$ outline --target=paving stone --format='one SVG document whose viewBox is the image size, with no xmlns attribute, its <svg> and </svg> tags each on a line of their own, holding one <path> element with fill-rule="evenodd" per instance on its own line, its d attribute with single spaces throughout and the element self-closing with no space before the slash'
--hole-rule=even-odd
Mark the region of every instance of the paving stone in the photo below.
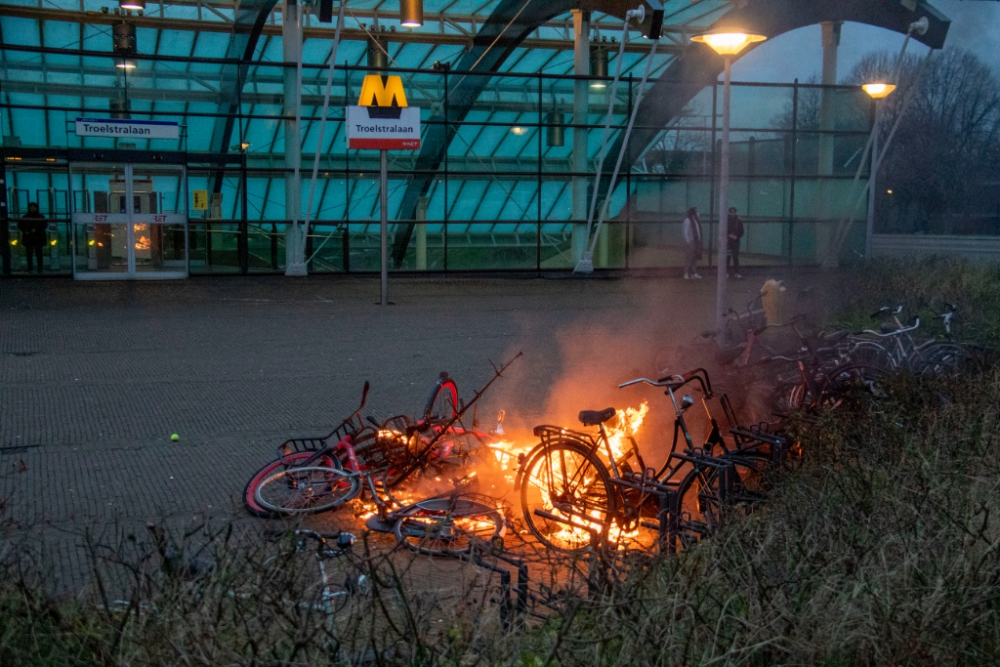
<svg viewBox="0 0 1000 667">
<path fill-rule="evenodd" d="M 6 516 L 24 528 L 38 526 L 73 534 L 118 522 L 141 527 L 148 519 L 187 519 L 196 513 L 228 515 L 239 510 L 239 496 L 249 476 L 274 454 L 274 447 L 287 437 L 326 433 L 356 407 L 364 381 L 373 383 L 366 412 L 379 418 L 419 412 L 439 371 L 450 371 L 465 398 L 492 376 L 491 366 L 522 350 L 525 354 L 483 399 L 480 416 L 507 409 L 511 429 L 573 418 L 577 409 L 602 408 L 621 398 L 614 386 L 622 379 L 655 373 L 651 362 L 659 346 L 686 342 L 711 324 L 715 281 L 687 282 L 674 279 L 591 280 L 394 278 L 390 293 L 395 306 L 376 306 L 378 279 L 343 277 L 278 278 L 255 277 L 152 283 L 87 283 L 17 280 L 0 281 L 0 500 L 6 503 Z M 75 581 L 84 562 L 73 550 L 74 537 L 62 537 L 57 542 L 55 562 Z M 733 304 L 746 303 L 764 279 L 734 284 Z"/>
</svg>

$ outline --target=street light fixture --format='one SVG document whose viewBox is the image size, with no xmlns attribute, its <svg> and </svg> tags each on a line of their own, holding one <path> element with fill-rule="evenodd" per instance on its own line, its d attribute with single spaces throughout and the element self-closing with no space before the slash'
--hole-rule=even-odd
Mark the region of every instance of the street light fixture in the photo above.
<svg viewBox="0 0 1000 667">
<path fill-rule="evenodd" d="M 749 45 L 765 41 L 767 36 L 726 28 L 714 30 L 691 37 L 691 41 L 705 44 L 724 58 L 724 69 L 723 121 L 722 125 L 720 167 L 718 242 L 717 262 L 718 268 L 716 315 L 716 328 L 721 334 L 724 330 L 725 322 L 724 318 L 727 287 L 726 263 L 728 242 L 728 197 L 729 161 L 730 105 L 731 73 L 731 65 L 733 58 Z"/>
<path fill-rule="evenodd" d="M 862 86 L 863 90 L 873 99 L 883 99 L 893 92 L 896 88 L 896 84 L 878 83 L 869 83 Z"/>
<path fill-rule="evenodd" d="M 724 31 L 714 31 L 692 37 L 692 41 L 706 44 L 722 56 L 736 56 L 749 44 L 765 41 L 766 36 L 749 33 Z"/>
<path fill-rule="evenodd" d="M 871 144 L 872 145 L 868 194 L 868 207 L 866 225 L 865 248 L 865 258 L 871 259 L 873 252 L 873 241 L 874 227 L 876 179 L 878 160 L 878 133 L 881 109 L 879 101 L 889 96 L 896 88 L 895 84 L 880 82 L 873 82 L 862 85 L 863 90 L 874 100 L 875 108 L 875 116 L 872 129 Z"/>
</svg>

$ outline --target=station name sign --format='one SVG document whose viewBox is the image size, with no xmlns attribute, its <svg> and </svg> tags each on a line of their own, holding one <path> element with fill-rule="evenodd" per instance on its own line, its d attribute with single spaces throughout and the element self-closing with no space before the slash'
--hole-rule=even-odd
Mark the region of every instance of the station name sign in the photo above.
<svg viewBox="0 0 1000 667">
<path fill-rule="evenodd" d="M 396 76 L 367 75 L 364 80 L 358 106 L 350 106 L 346 108 L 347 135 L 350 149 L 401 150 L 415 150 L 420 148 L 420 108 L 408 106 L 401 78 Z"/>
<path fill-rule="evenodd" d="M 77 118 L 74 123 L 76 136 L 91 136 L 133 138 L 164 139 L 179 139 L 179 126 L 177 122 L 112 119 Z"/>
</svg>

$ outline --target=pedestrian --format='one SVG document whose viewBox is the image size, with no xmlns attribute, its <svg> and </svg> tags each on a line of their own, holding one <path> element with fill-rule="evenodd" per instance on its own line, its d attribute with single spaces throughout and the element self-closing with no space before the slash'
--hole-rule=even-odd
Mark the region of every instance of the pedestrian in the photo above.
<svg viewBox="0 0 1000 667">
<path fill-rule="evenodd" d="M 740 273 L 739 256 L 741 240 L 745 232 L 744 224 L 741 217 L 737 213 L 737 207 L 730 207 L 728 211 L 728 217 L 727 232 L 728 236 L 726 266 L 729 277 L 739 280 L 744 278 Z M 733 273 L 728 273 L 730 263 L 732 263 Z"/>
<path fill-rule="evenodd" d="M 46 244 L 47 223 L 45 221 L 45 217 L 41 214 L 37 203 L 28 203 L 28 210 L 18 223 L 18 228 L 21 233 L 21 242 L 27 252 L 27 271 L 31 274 L 33 266 L 33 259 L 37 259 L 39 275 L 43 270 L 43 249 Z"/>
<path fill-rule="evenodd" d="M 684 272 L 684 279 L 699 279 L 703 278 L 696 271 L 697 263 L 702 257 L 703 248 L 701 224 L 698 215 L 697 207 L 691 207 L 688 211 L 683 223 L 683 230 L 685 257 Z"/>
</svg>

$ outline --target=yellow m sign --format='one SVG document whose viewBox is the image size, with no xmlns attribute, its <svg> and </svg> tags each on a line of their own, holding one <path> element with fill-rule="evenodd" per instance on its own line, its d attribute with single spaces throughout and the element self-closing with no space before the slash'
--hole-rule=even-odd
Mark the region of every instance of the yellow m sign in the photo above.
<svg viewBox="0 0 1000 667">
<path fill-rule="evenodd" d="M 407 101 L 400 76 L 392 75 L 388 76 L 374 75 L 368 75 L 364 78 L 359 99 L 358 106 L 374 107 L 388 107 L 392 106 L 407 107 Z"/>
</svg>

